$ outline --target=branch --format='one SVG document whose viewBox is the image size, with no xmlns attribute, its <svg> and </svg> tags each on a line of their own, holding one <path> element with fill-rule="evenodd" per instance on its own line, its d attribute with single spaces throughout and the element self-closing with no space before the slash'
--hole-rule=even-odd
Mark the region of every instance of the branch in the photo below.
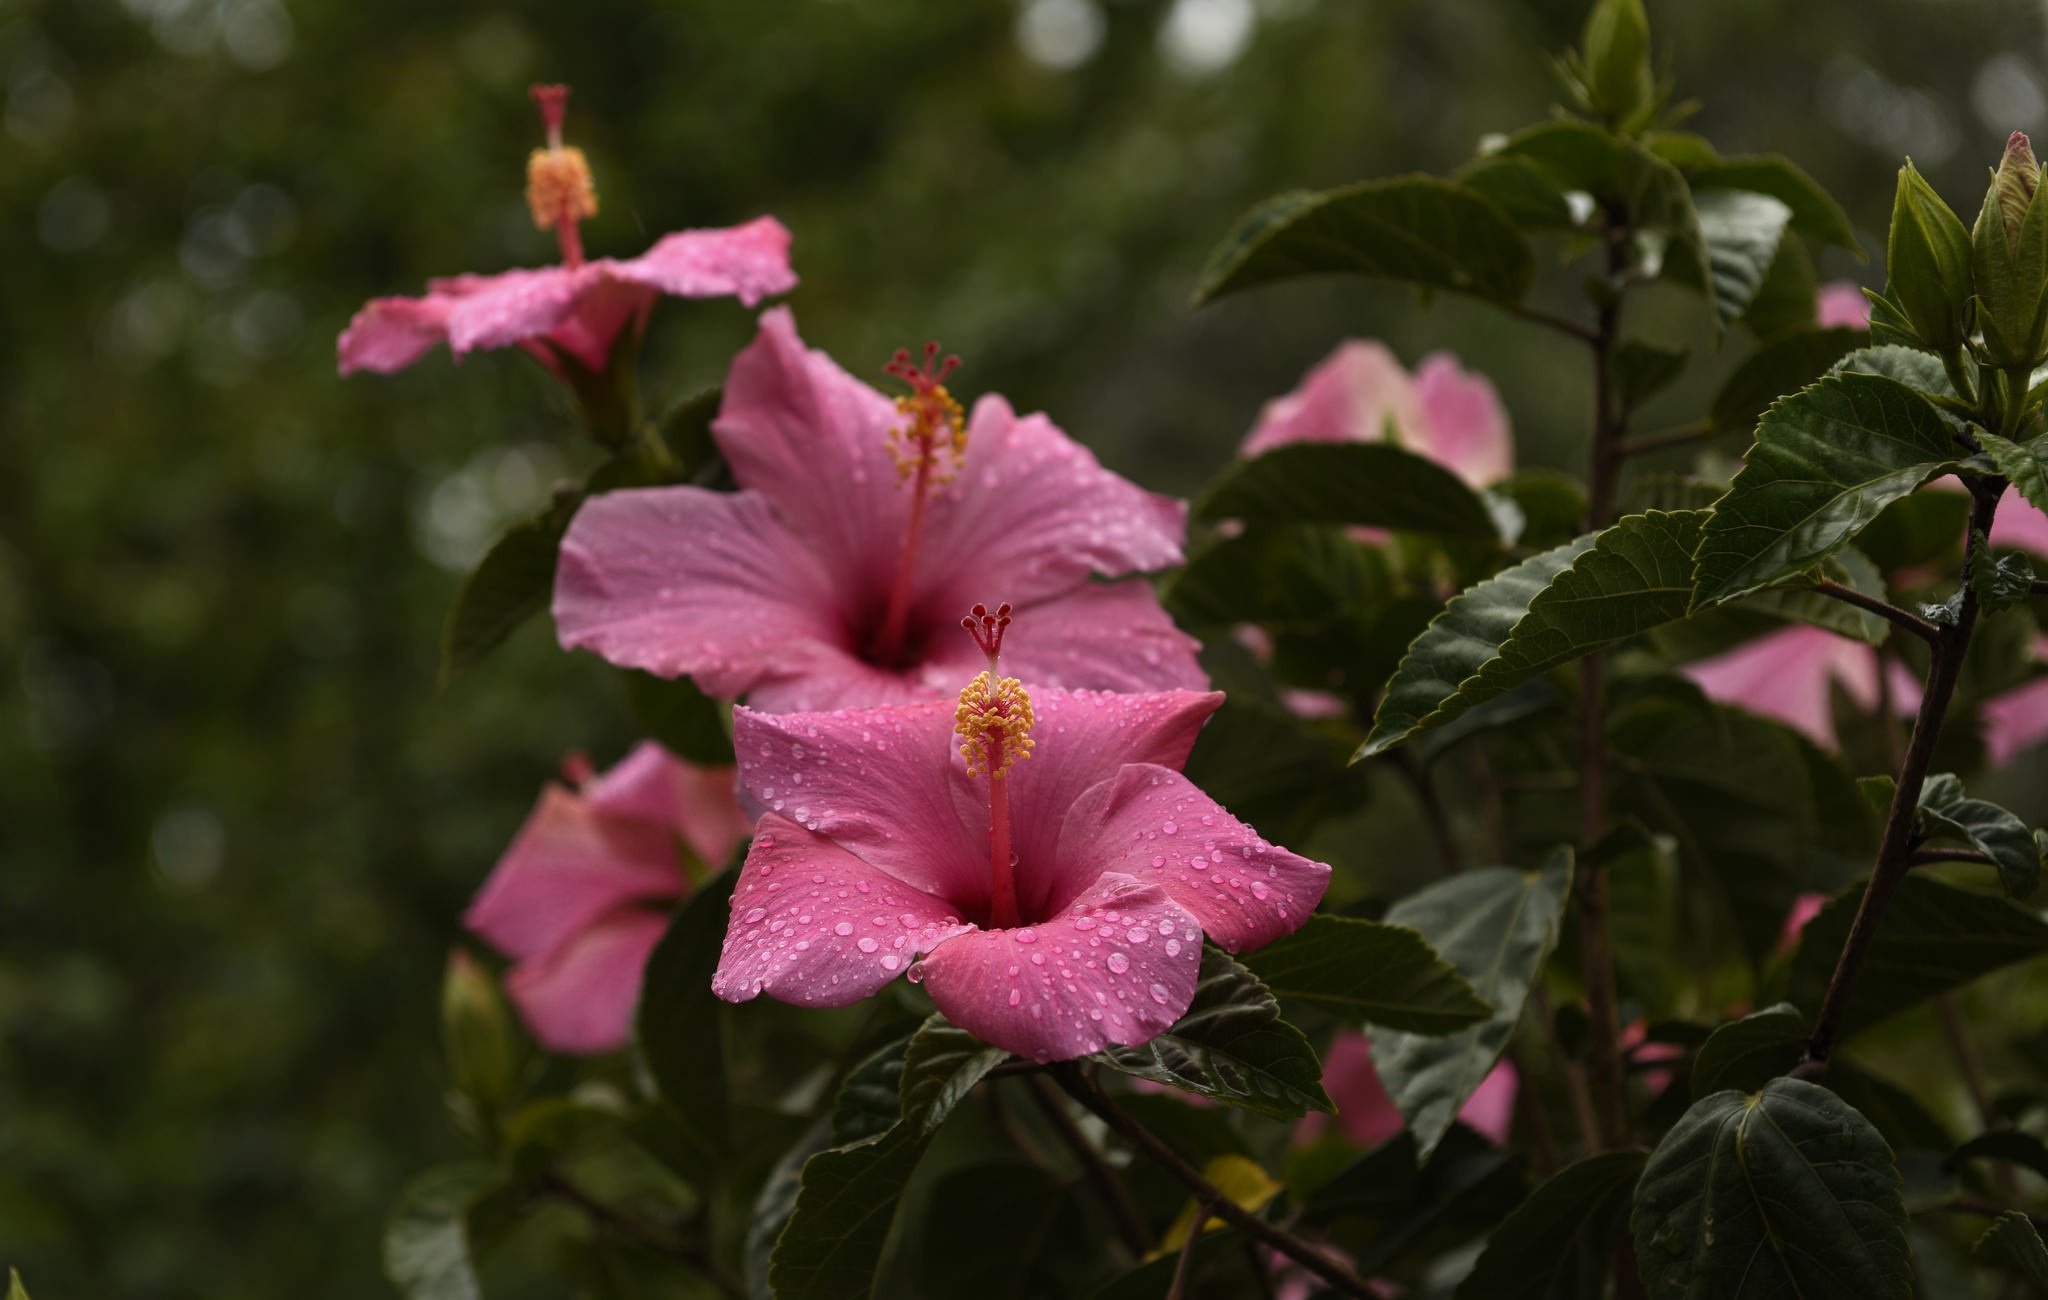
<svg viewBox="0 0 2048 1300">
<path fill-rule="evenodd" d="M 1192 1191 L 1198 1203 L 1209 1203 L 1213 1214 L 1250 1237 L 1294 1259 L 1339 1292 L 1363 1300 L 1374 1300 L 1375 1293 L 1348 1268 L 1286 1229 L 1239 1206 L 1172 1149 L 1113 1102 L 1099 1087 L 1068 1063 L 1052 1073 L 1068 1094 Z"/>
<path fill-rule="evenodd" d="M 1877 616 L 1932 646 L 1940 639 L 1941 631 L 1936 625 L 1888 602 L 1832 580 L 1824 579 L 1811 585 L 1809 589 L 1816 593 L 1855 607 Z"/>
<path fill-rule="evenodd" d="M 1493 303 L 1510 316 L 1541 325 L 1590 345 L 1597 343 L 1598 335 L 1594 330 L 1565 318 L 1538 310 L 1511 303 Z"/>
<path fill-rule="evenodd" d="M 1181 1244 L 1175 1266 L 1165 1300 L 1185 1300 L 1196 1248 L 1208 1221 L 1213 1215 L 1213 1205 L 1204 1199 L 1198 1202 L 1195 1218 Z"/>
<path fill-rule="evenodd" d="M 1103 1159 L 1101 1153 L 1076 1124 L 1043 1076 L 1039 1075 L 1024 1080 L 1028 1091 L 1079 1161 L 1085 1176 L 1115 1220 L 1119 1235 L 1134 1257 L 1141 1260 L 1153 1249 L 1154 1239 L 1148 1226 L 1121 1180 Z"/>
<path fill-rule="evenodd" d="M 1994 860 L 1988 855 L 1976 850 L 1957 848 L 1922 848 L 1914 851 L 1909 860 L 1909 865 L 1916 866 L 1947 862 L 1961 862 L 1985 865 L 1995 865 Z"/>
<path fill-rule="evenodd" d="M 1459 874 L 1463 867 L 1462 857 L 1447 814 L 1432 777 L 1426 768 L 1406 749 L 1398 749 L 1388 756 L 1394 767 L 1406 780 L 1434 840 L 1446 875 Z"/>
<path fill-rule="evenodd" d="M 1710 419 L 1703 419 L 1694 423 L 1623 441 L 1615 448 L 1618 457 L 1627 458 L 1672 447 L 1710 439 L 1734 431 L 1718 425 Z"/>
</svg>

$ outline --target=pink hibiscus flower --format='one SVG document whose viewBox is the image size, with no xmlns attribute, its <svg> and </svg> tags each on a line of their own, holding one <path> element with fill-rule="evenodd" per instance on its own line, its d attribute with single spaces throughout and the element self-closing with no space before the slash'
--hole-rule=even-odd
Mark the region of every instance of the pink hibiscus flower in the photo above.
<svg viewBox="0 0 2048 1300">
<path fill-rule="evenodd" d="M 1323 1087 L 1338 1107 L 1334 1122 L 1345 1138 L 1362 1147 L 1372 1147 L 1400 1132 L 1406 1123 L 1384 1087 L 1373 1064 L 1370 1039 L 1355 1030 L 1338 1032 L 1323 1058 Z M 1506 1145 L 1520 1082 L 1513 1064 L 1503 1059 L 1492 1068 L 1458 1112 L 1458 1119 L 1496 1145 Z M 1296 1123 L 1296 1141 L 1306 1141 L 1322 1133 L 1332 1121 L 1330 1116 L 1312 1113 Z"/>
<path fill-rule="evenodd" d="M 339 370 L 344 376 L 360 369 L 388 373 L 407 367 L 437 343 L 446 342 L 457 359 L 471 350 L 520 346 L 561 378 L 564 357 L 593 372 L 603 372 L 614 343 L 624 329 L 641 330 L 657 296 L 704 297 L 733 296 L 748 306 L 796 285 L 788 259 L 790 233 L 774 218 L 762 217 L 738 227 L 682 231 L 664 236 L 638 259 L 585 261 L 578 223 L 597 214 L 595 190 L 582 151 L 561 142 L 568 89 L 562 86 L 535 86 L 532 92 L 541 110 L 549 142 L 529 158 L 527 197 L 537 227 L 557 233 L 561 264 L 489 275 L 466 274 L 431 281 L 427 296 L 375 298 L 357 313 L 338 341 Z"/>
<path fill-rule="evenodd" d="M 1800 731 L 1825 748 L 1838 749 L 1829 685 L 1838 682 L 1854 703 L 1868 713 L 1879 704 L 1879 656 L 1871 646 L 1815 627 L 1794 624 L 1717 655 L 1685 665 L 1678 671 L 1696 683 L 1709 698 L 1776 719 Z M 1903 717 L 1917 711 L 1922 687 L 1909 671 L 1893 661 L 1886 672 L 1892 710 Z"/>
<path fill-rule="evenodd" d="M 1842 280 L 1830 282 L 1819 287 L 1816 297 L 1816 321 L 1821 328 L 1837 328 L 1868 329 L 1870 320 L 1870 305 L 1860 286 L 1852 281 Z"/>
<path fill-rule="evenodd" d="M 891 366 L 913 389 L 894 403 L 802 344 L 788 310 L 766 312 L 757 338 L 734 361 L 713 433 L 742 491 L 724 494 L 690 486 L 619 491 L 592 498 L 578 512 L 561 548 L 553 610 L 562 644 L 665 677 L 688 674 L 709 694 L 780 712 L 949 698 L 980 659 L 956 627 L 976 588 L 993 583 L 1007 587 L 1026 626 L 1010 653 L 1013 668 L 1037 685 L 1130 691 L 1206 686 L 1192 639 L 1177 631 L 1145 581 L 1098 584 L 1089 580 L 1179 564 L 1186 509 L 1112 474 L 1042 415 L 1017 416 L 1000 396 L 983 396 L 967 420 L 942 383 L 947 368 L 913 368 L 906 353 Z"/>
<path fill-rule="evenodd" d="M 1046 1062 L 1151 1040 L 1186 1012 L 1194 992 L 1204 935 L 1232 951 L 1256 947 L 1300 926 L 1322 897 L 1330 868 L 1269 844 L 1194 786 L 1179 771 L 1220 693 L 1117 694 L 1026 688 L 996 667 L 1007 615 L 978 608 L 969 623 L 989 665 L 951 705 L 942 702 L 783 716 L 735 709 L 735 744 L 744 788 L 767 806 L 732 899 L 732 919 L 712 988 L 733 1002 L 765 994 L 800 1006 L 842 1006 L 869 996 L 900 974 L 922 983 L 947 1019 L 998 1047 Z"/>
<path fill-rule="evenodd" d="M 1341 343 L 1327 358 L 1309 371 L 1295 391 L 1267 403 L 1240 449 L 1241 456 L 1255 456 L 1279 446 L 1300 442 L 1379 442 L 1390 437 L 1402 447 L 1444 465 L 1477 490 L 1508 476 L 1514 469 L 1514 447 L 1509 422 L 1495 389 L 1484 376 L 1463 370 L 1451 353 L 1439 352 L 1426 357 L 1412 378 L 1383 343 L 1353 339 Z"/>
<path fill-rule="evenodd" d="M 574 789 L 550 785 L 472 902 L 463 923 L 514 961 L 506 980 L 507 992 L 538 1041 L 552 1051 L 595 1054 L 625 1045 L 646 961 L 668 926 L 672 903 L 691 890 L 678 858 L 678 842 L 710 869 L 718 870 L 751 829 L 734 798 L 735 774 L 731 768 L 701 768 L 674 758 L 654 742 L 643 742 L 610 772 L 596 778 L 580 755 L 564 767 Z"/>
<path fill-rule="evenodd" d="M 1988 699 L 1981 707 L 1984 743 L 1992 766 L 2003 766 L 2019 754 L 2048 740 L 2048 676 L 2043 676 Z M 2048 662 L 2048 635 L 2037 639 L 2034 645 L 2034 656 L 2037 662 Z"/>
</svg>

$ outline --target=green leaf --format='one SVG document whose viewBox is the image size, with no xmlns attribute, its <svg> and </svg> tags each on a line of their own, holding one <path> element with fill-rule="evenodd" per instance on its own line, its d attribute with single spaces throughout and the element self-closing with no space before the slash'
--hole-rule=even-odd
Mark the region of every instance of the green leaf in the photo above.
<svg viewBox="0 0 2048 1300">
<path fill-rule="evenodd" d="M 1524 872 L 1506 867 L 1481 868 L 1444 880 L 1398 902 L 1387 914 L 1387 922 L 1414 928 L 1461 971 L 1494 1010 L 1487 1022 L 1449 1037 L 1431 1037 L 1378 1028 L 1371 1029 L 1374 1063 L 1381 1080 L 1426 1157 L 1443 1138 L 1464 1103 L 1494 1065 L 1512 1037 L 1531 984 L 1557 940 L 1572 873 L 1571 851 L 1559 848 L 1540 872 Z"/>
<path fill-rule="evenodd" d="M 1212 947 L 1205 949 L 1198 984 L 1188 1013 L 1167 1032 L 1138 1047 L 1112 1047 L 1094 1057 L 1117 1070 L 1276 1118 L 1295 1119 L 1312 1110 L 1331 1112 L 1335 1109 L 1321 1086 L 1321 1063 L 1302 1032 L 1281 1018 L 1277 999 L 1242 964 Z"/>
<path fill-rule="evenodd" d="M 1525 522 L 1518 544 L 1529 549 L 1549 549 L 1577 538 L 1587 511 L 1585 484 L 1567 474 L 1543 468 L 1523 469 L 1492 489 L 1511 500 L 1522 513 Z"/>
<path fill-rule="evenodd" d="M 1293 191 L 1272 197 L 1248 212 L 1211 255 L 1193 297 L 1197 305 L 1238 290 L 1304 275 L 1343 272 L 1470 294 L 1500 302 L 1519 302 L 1533 277 L 1533 255 L 1514 224 L 1495 202 L 1454 182 L 1426 175 L 1369 181 L 1325 192 Z"/>
<path fill-rule="evenodd" d="M 2042 859 L 2031 829 L 2018 816 L 1988 801 L 1964 797 L 1962 782 L 1951 774 L 1936 774 L 1923 787 L 1918 810 L 1922 832 L 1930 838 L 1960 839 L 1991 858 L 1997 867 L 2001 882 L 2011 897 L 2025 899 L 2038 887 Z"/>
<path fill-rule="evenodd" d="M 1486 1020 L 1493 1010 L 1473 991 L 1472 986 L 1413 929 L 1379 922 L 1321 914 L 1312 916 L 1300 929 L 1243 958 L 1243 964 L 1278 996 L 1326 1007 L 1353 1023 L 1364 1021 L 1421 1034 L 1447 1034 Z"/>
<path fill-rule="evenodd" d="M 1850 1000 L 1842 1031 L 1845 1038 L 1931 997 L 1961 987 L 1992 971 L 2048 953 L 2048 925 L 2032 912 L 2003 899 L 1954 886 L 1922 874 L 1909 874 L 1899 883 L 1870 946 Z M 1851 889 L 1831 900 L 1805 928 L 1793 959 L 1789 993 L 1795 1004 L 1820 1005 L 1860 899 L 1861 889 Z"/>
<path fill-rule="evenodd" d="M 1889 503 L 1907 495 L 1952 462 L 1956 451 L 1946 422 L 1927 400 L 1898 382 L 1872 376 L 1843 373 L 1778 402 L 1764 417 L 1743 469 L 1706 524 L 1699 548 L 1694 607 L 1703 607 L 1744 595 L 1818 564 L 1853 539 Z"/>
<path fill-rule="evenodd" d="M 1979 431 L 1979 441 L 2001 474 L 2006 477 L 2028 502 L 2038 509 L 2048 512 L 2048 435 L 2035 438 L 2024 444 L 2019 444 L 1987 431 Z"/>
<path fill-rule="evenodd" d="M 969 1091 L 1009 1056 L 1009 1052 L 982 1042 L 966 1031 L 951 1026 L 936 1013 L 911 1038 L 904 1055 L 898 1096 L 903 1123 L 922 1139 L 930 1139 Z"/>
<path fill-rule="evenodd" d="M 2015 1129 L 2003 1129 L 1986 1132 L 1961 1144 L 1943 1160 L 1942 1167 L 1951 1172 L 1968 1160 L 1987 1159 L 2020 1166 L 2044 1178 L 2048 1178 L 2048 1144 L 2031 1134 Z"/>
<path fill-rule="evenodd" d="M 558 549 L 573 511 L 554 507 L 513 526 L 493 544 L 480 563 L 459 584 L 442 633 L 440 681 L 444 686 L 479 661 L 529 618 L 548 608 L 552 594 Z"/>
<path fill-rule="evenodd" d="M 7 1300 L 29 1300 L 29 1296 L 24 1284 L 22 1283 L 18 1270 L 10 1268 L 9 1273 L 9 1284 Z"/>
<path fill-rule="evenodd" d="M 1410 649 L 1390 685 L 1358 758 L 1370 756 L 1436 727 L 1542 673 L 1686 614 L 1695 549 L 1706 514 L 1655 512 L 1627 517 L 1600 533 L 1530 559 L 1467 590 L 1453 600 Z"/>
<path fill-rule="evenodd" d="M 1760 340 L 1766 341 L 1794 331 L 1817 327 L 1818 277 L 1804 241 L 1790 230 L 1782 237 L 1765 276 L 1739 320 Z M 1868 330 L 1858 331 L 1859 340 L 1868 341 Z"/>
<path fill-rule="evenodd" d="M 1738 602 L 1742 608 L 1759 610 L 1784 619 L 1810 624 L 1877 646 L 1890 636 L 1892 625 L 1880 616 L 1807 588 L 1808 578 L 1825 578 L 1881 600 L 1888 595 L 1883 571 L 1855 548 L 1844 548 L 1826 561 L 1815 574 L 1754 593 Z"/>
<path fill-rule="evenodd" d="M 1790 208 L 1792 228 L 1812 238 L 1835 245 L 1863 256 L 1847 213 L 1833 197 L 1798 166 L 1780 155 L 1731 156 L 1689 171 L 1689 179 L 1696 192 L 1717 189 L 1749 191 L 1773 197 Z"/>
<path fill-rule="evenodd" d="M 1615 1245 L 1627 1222 L 1631 1194 L 1646 1162 L 1643 1152 L 1623 1150 L 1596 1154 L 1564 1168 L 1538 1188 L 1494 1230 L 1470 1275 L 1457 1287 L 1457 1300 L 1570 1300 L 1603 1296 L 1614 1261 Z"/>
<path fill-rule="evenodd" d="M 665 679 L 634 669 L 622 673 L 629 706 L 641 728 L 677 756 L 704 766 L 729 766 L 734 762 L 729 709 L 704 694 L 688 676 Z"/>
<path fill-rule="evenodd" d="M 1689 349 L 1659 347 L 1631 339 L 1622 343 L 1615 349 L 1610 364 L 1622 408 L 1631 411 L 1678 380 L 1683 374 L 1691 355 Z"/>
<path fill-rule="evenodd" d="M 722 387 L 713 386 L 675 403 L 660 419 L 659 434 L 662 444 L 677 463 L 677 475 L 681 481 L 701 481 L 721 465 L 721 453 L 711 433 L 711 425 L 722 405 Z"/>
<path fill-rule="evenodd" d="M 1308 722 L 1273 704 L 1232 692 L 1204 727 L 1184 769 L 1188 779 L 1275 843 L 1296 843 L 1327 817 L 1356 809 L 1368 795 L 1367 772 L 1346 765 L 1351 746 L 1344 733 Z"/>
<path fill-rule="evenodd" d="M 1392 580 L 1383 559 L 1333 526 L 1252 525 L 1236 536 L 1220 539 L 1198 551 L 1163 585 L 1161 600 L 1184 627 L 1226 629 L 1244 621 L 1271 627 L 1315 628 L 1346 612 L 1380 604 L 1392 598 Z"/>
<path fill-rule="evenodd" d="M 2038 1293 L 2048 1293 L 2048 1248 L 2030 1218 L 2022 1211 L 2008 1210 L 1998 1216 L 1992 1225 L 1971 1247 L 1974 1255 L 2022 1278 Z"/>
<path fill-rule="evenodd" d="M 1712 299 L 1722 328 L 1742 316 L 1764 283 L 1792 215 L 1789 207 L 1774 197 L 1738 189 L 1696 190 L 1694 200 L 1711 274 Z"/>
<path fill-rule="evenodd" d="M 1747 1091 L 1785 1073 L 1802 1058 L 1808 1034 L 1804 1017 L 1791 1003 L 1782 1002 L 1717 1027 L 1695 1055 L 1691 1079 L 1692 1096 L 1699 1099 L 1730 1088 Z"/>
<path fill-rule="evenodd" d="M 1457 172 L 1456 179 L 1467 188 L 1493 201 L 1519 228 L 1534 231 L 1566 230 L 1576 225 L 1572 208 L 1562 189 L 1541 169 L 1525 159 L 1491 154 L 1476 160 Z"/>
<path fill-rule="evenodd" d="M 1235 462 L 1208 490 L 1194 509 L 1199 519 L 1238 519 L 1247 524 L 1337 524 L 1367 525 L 1440 536 L 1498 540 L 1499 528 L 1485 501 L 1452 472 L 1433 461 L 1387 443 L 1301 443 L 1279 447 L 1251 459 Z"/>
<path fill-rule="evenodd" d="M 1837 365 L 1834 373 L 1878 375 L 1895 380 L 1925 394 L 1954 399 L 1957 395 L 1941 359 L 1934 354 L 1918 348 L 1894 344 L 1861 348 L 1845 356 Z"/>
<path fill-rule="evenodd" d="M 403 1188 L 386 1221 L 383 1240 L 384 1274 L 407 1300 L 480 1300 L 481 1295 L 471 1255 L 465 1218 L 468 1209 L 497 1183 L 500 1175 L 493 1167 L 478 1162 L 433 1167 L 412 1178 Z"/>
<path fill-rule="evenodd" d="M 879 1048 L 852 1067 L 841 1084 L 831 1115 L 832 1146 L 850 1146 L 885 1133 L 902 1118 L 901 1092 L 905 1057 L 913 1035 L 906 1035 Z"/>
<path fill-rule="evenodd" d="M 1589 104 L 1610 123 L 1628 123 L 1651 108 L 1656 94 L 1655 76 L 1651 66 L 1648 22 L 1641 0 L 1596 0 L 1585 25 L 1579 50 L 1584 89 Z"/>
<path fill-rule="evenodd" d="M 710 879 L 677 913 L 647 961 L 635 1018 L 635 1039 L 659 1096 L 673 1114 L 686 1162 L 699 1189 L 708 1187 L 728 1146 L 729 1130 L 725 1056 L 719 1001 L 711 991 L 711 979 L 719 960 L 729 918 L 729 901 L 738 873 L 729 869 Z"/>
<path fill-rule="evenodd" d="M 1712 401 L 1709 417 L 1717 428 L 1732 431 L 1752 429 L 1760 416 L 1778 399 L 1812 385 L 1867 339 L 1867 333 L 1857 330 L 1810 327 L 1786 333 L 1759 345 L 1726 379 Z"/>
<path fill-rule="evenodd" d="M 1755 1095 L 1725 1090 L 1695 1103 L 1656 1147 L 1638 1185 L 1631 1222 L 1641 1273 L 1651 1295 L 1746 1300 L 1799 1296 L 1820 1300 L 1911 1300 L 1914 1291 L 1906 1212 L 1890 1150 L 1869 1122 L 1831 1092 L 1804 1081 L 1779 1078 Z"/>
</svg>

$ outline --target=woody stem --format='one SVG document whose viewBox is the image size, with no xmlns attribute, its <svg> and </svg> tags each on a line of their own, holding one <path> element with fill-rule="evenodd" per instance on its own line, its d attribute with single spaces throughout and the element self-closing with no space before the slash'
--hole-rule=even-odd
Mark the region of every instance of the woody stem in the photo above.
<svg viewBox="0 0 2048 1300">
<path fill-rule="evenodd" d="M 1003 755 L 999 741 L 987 741 L 990 788 L 991 925 L 996 928 L 1012 928 L 1020 924 L 1014 874 L 1010 810 L 1006 775 L 997 769 Z"/>
<path fill-rule="evenodd" d="M 895 576 L 882 626 L 873 645 L 873 659 L 884 666 L 894 664 L 902 650 L 913 587 L 914 573 L 924 520 L 932 461 L 931 450 L 927 447 L 919 457 L 913 483 L 910 510 Z"/>
</svg>

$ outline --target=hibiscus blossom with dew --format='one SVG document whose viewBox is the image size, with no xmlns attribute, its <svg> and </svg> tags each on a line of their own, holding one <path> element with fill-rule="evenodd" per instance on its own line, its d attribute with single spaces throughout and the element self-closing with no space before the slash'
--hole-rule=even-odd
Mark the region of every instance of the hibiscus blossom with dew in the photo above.
<svg viewBox="0 0 2048 1300">
<path fill-rule="evenodd" d="M 654 742 L 643 742 L 610 771 L 598 777 L 586 759 L 575 755 L 564 765 L 569 787 L 550 784 L 464 915 L 465 925 L 513 960 L 505 988 L 537 1040 L 552 1051 L 595 1054 L 625 1046 L 647 959 L 668 926 L 672 904 L 692 890 L 679 849 L 694 857 L 698 874 L 719 869 L 751 829 L 735 798 L 735 770 L 701 767 L 676 759 Z"/>
<path fill-rule="evenodd" d="M 1430 354 L 1411 377 L 1389 349 L 1377 341 L 1349 339 L 1308 372 L 1295 390 L 1266 404 L 1240 448 L 1240 455 L 1255 456 L 1280 446 L 1302 442 L 1390 442 L 1449 468 L 1475 490 L 1509 476 L 1515 468 L 1511 426 L 1495 388 L 1483 375 L 1467 371 L 1447 351 Z"/>
<path fill-rule="evenodd" d="M 1267 842 L 1189 782 L 1179 771 L 1220 693 L 1180 691 L 1136 695 L 1026 687 L 1004 668 L 1010 609 L 978 607 L 966 622 L 986 665 L 954 701 L 783 715 L 734 710 L 741 783 L 766 809 L 733 895 L 731 921 L 712 988 L 729 1001 L 765 995 L 807 1007 L 843 1006 L 869 996 L 900 975 L 921 983 L 950 1022 L 1001 1048 L 1045 1062 L 1148 1041 L 1178 1020 L 1192 1000 L 1205 937 L 1232 951 L 1255 948 L 1299 927 L 1323 896 L 1330 869 Z"/>
<path fill-rule="evenodd" d="M 373 299 L 358 312 L 337 342 L 340 373 L 362 370 L 390 373 L 406 367 L 442 341 L 458 359 L 471 350 L 519 346 L 561 379 L 569 362 L 591 372 L 602 372 L 622 331 L 639 333 L 657 296 L 734 297 L 747 306 L 793 287 L 788 230 L 770 216 L 731 228 L 687 230 L 666 235 L 639 257 L 628 260 L 585 259 L 579 223 L 598 214 L 595 186 L 582 150 L 562 142 L 568 87 L 534 86 L 548 142 L 528 159 L 527 201 L 536 227 L 556 234 L 560 264 L 491 275 L 466 274 L 431 281 L 426 296 Z"/>
<path fill-rule="evenodd" d="M 978 659 L 956 624 L 978 588 L 994 576 L 1010 585 L 1021 628 L 1008 655 L 1013 671 L 1037 685 L 1130 691 L 1204 687 L 1193 640 L 1174 627 L 1146 581 L 1090 581 L 1178 564 L 1186 509 L 1108 471 L 1043 415 L 1018 416 L 1000 396 L 983 396 L 968 418 L 944 385 L 955 363 L 929 347 L 921 365 L 901 351 L 888 368 L 910 390 L 893 402 L 802 344 L 789 311 L 766 312 L 758 336 L 734 361 L 712 431 L 741 490 L 730 494 L 689 486 L 617 491 L 593 498 L 577 513 L 561 547 L 553 609 L 561 643 L 661 676 L 690 675 L 707 693 L 780 713 L 952 697 Z"/>
<path fill-rule="evenodd" d="M 1918 708 L 1923 687 L 1910 671 L 1894 660 L 1880 666 L 1880 656 L 1872 646 L 1813 626 L 1793 625 L 1759 637 L 1722 654 L 1686 664 L 1679 671 L 1694 682 L 1711 699 L 1770 717 L 1798 730 L 1826 749 L 1838 749 L 1830 687 L 1838 683 L 1853 703 L 1866 713 L 1875 712 L 1886 698 L 1894 715 L 1910 718 Z"/>
</svg>

